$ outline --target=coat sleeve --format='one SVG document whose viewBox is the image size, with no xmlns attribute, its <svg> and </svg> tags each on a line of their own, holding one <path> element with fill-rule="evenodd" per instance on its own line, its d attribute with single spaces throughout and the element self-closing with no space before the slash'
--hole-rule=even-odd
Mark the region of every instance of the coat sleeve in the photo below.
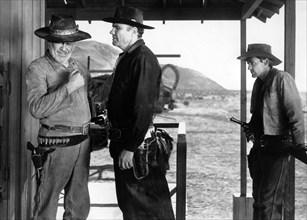
<svg viewBox="0 0 307 220">
<path fill-rule="evenodd" d="M 300 96 L 294 80 L 291 75 L 287 74 L 281 79 L 280 88 L 280 92 L 278 93 L 282 95 L 279 97 L 282 99 L 282 103 L 284 107 L 284 113 L 286 114 L 292 135 L 295 142 L 295 144 L 299 144 L 304 143 L 305 136 L 304 119 L 301 102 Z"/>
</svg>

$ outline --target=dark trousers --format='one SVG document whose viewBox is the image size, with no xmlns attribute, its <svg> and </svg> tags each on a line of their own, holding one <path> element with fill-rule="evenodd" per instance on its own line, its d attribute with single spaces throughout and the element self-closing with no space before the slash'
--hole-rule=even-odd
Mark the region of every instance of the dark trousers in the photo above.
<svg viewBox="0 0 307 220">
<path fill-rule="evenodd" d="M 285 184 L 288 170 L 289 162 L 289 156 L 286 154 L 281 154 L 277 152 L 271 151 L 264 147 L 256 147 L 254 146 L 248 156 L 249 166 L 250 172 L 253 182 L 253 196 L 254 200 L 253 209 L 254 207 L 253 216 L 253 220 L 281 220 L 283 211 L 284 203 Z"/>
<path fill-rule="evenodd" d="M 115 179 L 118 204 L 123 214 L 124 220 L 173 220 L 175 219 L 172 207 L 169 189 L 168 186 L 167 181 L 160 168 L 150 168 L 149 174 L 143 179 L 139 180 L 135 178 L 132 168 L 128 170 L 120 170 L 118 166 L 117 159 L 115 159 L 114 162 Z"/>
</svg>

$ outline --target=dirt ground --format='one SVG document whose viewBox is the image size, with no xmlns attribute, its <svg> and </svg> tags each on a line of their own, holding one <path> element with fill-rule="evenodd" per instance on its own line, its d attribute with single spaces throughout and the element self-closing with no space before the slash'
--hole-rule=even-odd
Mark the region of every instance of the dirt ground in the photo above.
<svg viewBox="0 0 307 220">
<path fill-rule="evenodd" d="M 179 99 L 176 104 L 178 108 L 168 112 L 156 116 L 155 122 L 185 122 L 186 126 L 187 150 L 187 219 L 192 220 L 228 220 L 232 219 L 233 197 L 233 193 L 240 193 L 240 126 L 229 121 L 230 116 L 239 117 L 239 96 L 228 96 L 220 99 L 212 98 L 195 101 L 190 100 L 188 105 L 183 105 Z M 300 162 L 296 162 L 296 171 L 295 206 L 296 220 L 307 220 L 307 167 Z M 92 153 L 92 165 L 99 163 L 101 166 L 101 161 L 111 164 L 107 149 Z M 167 175 L 168 182 L 175 182 L 176 172 L 176 147 L 172 153 L 171 162 L 171 168 Z M 247 170 L 247 193 L 251 193 L 251 180 Z M 177 129 L 167 129 L 170 134 L 176 139 L 177 133 Z M 247 144 L 248 151 L 252 144 Z M 307 120 L 307 115 L 306 114 L 305 124 Z"/>
</svg>

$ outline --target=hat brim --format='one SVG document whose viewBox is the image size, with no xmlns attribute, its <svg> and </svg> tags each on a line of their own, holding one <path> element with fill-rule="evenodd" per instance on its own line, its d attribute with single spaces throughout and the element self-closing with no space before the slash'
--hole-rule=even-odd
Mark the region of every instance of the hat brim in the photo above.
<svg viewBox="0 0 307 220">
<path fill-rule="evenodd" d="M 248 58 L 255 57 L 264 57 L 268 58 L 272 61 L 272 65 L 274 66 L 278 65 L 283 62 L 282 61 L 278 59 L 278 58 L 273 55 L 269 53 L 267 53 L 263 51 L 248 51 L 241 55 L 242 56 L 237 57 L 237 59 L 242 60 L 247 60 Z"/>
<path fill-rule="evenodd" d="M 78 30 L 76 33 L 68 35 L 61 35 L 51 34 L 49 28 L 49 27 L 38 28 L 34 33 L 35 35 L 46 40 L 50 42 L 75 42 L 91 38 L 91 35 L 85 32 Z"/>
<path fill-rule="evenodd" d="M 136 27 L 147 29 L 153 29 L 155 28 L 147 25 L 146 25 L 136 22 L 133 21 L 128 19 L 112 17 L 109 17 L 101 19 L 106 22 L 113 23 L 118 23 L 125 24 Z"/>
</svg>

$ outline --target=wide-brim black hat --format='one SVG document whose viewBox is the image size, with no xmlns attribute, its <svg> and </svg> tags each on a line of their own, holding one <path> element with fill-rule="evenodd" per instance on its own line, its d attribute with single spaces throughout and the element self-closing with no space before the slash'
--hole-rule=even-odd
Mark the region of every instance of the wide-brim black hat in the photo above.
<svg viewBox="0 0 307 220">
<path fill-rule="evenodd" d="M 117 23 L 126 24 L 135 27 L 146 29 L 153 29 L 155 28 L 147 25 L 144 25 L 143 22 L 143 12 L 140 10 L 136 8 L 132 7 L 117 7 L 115 13 L 114 17 L 109 17 L 101 19 L 106 22 L 113 23 Z"/>
<path fill-rule="evenodd" d="M 271 46 L 266 44 L 249 44 L 248 47 L 247 51 L 237 58 L 238 59 L 243 60 L 247 60 L 248 58 L 255 57 L 264 57 L 269 59 L 272 61 L 271 66 L 278 65 L 283 62 L 271 53 Z"/>
<path fill-rule="evenodd" d="M 47 27 L 40 28 L 35 31 L 35 35 L 46 40 L 50 42 L 58 42 L 56 43 L 65 42 L 73 42 L 80 41 L 82 40 L 91 38 L 91 35 L 78 29 L 78 25 L 76 25 L 75 21 L 72 16 L 58 15 L 52 15 L 51 21 L 49 26 Z"/>
</svg>

